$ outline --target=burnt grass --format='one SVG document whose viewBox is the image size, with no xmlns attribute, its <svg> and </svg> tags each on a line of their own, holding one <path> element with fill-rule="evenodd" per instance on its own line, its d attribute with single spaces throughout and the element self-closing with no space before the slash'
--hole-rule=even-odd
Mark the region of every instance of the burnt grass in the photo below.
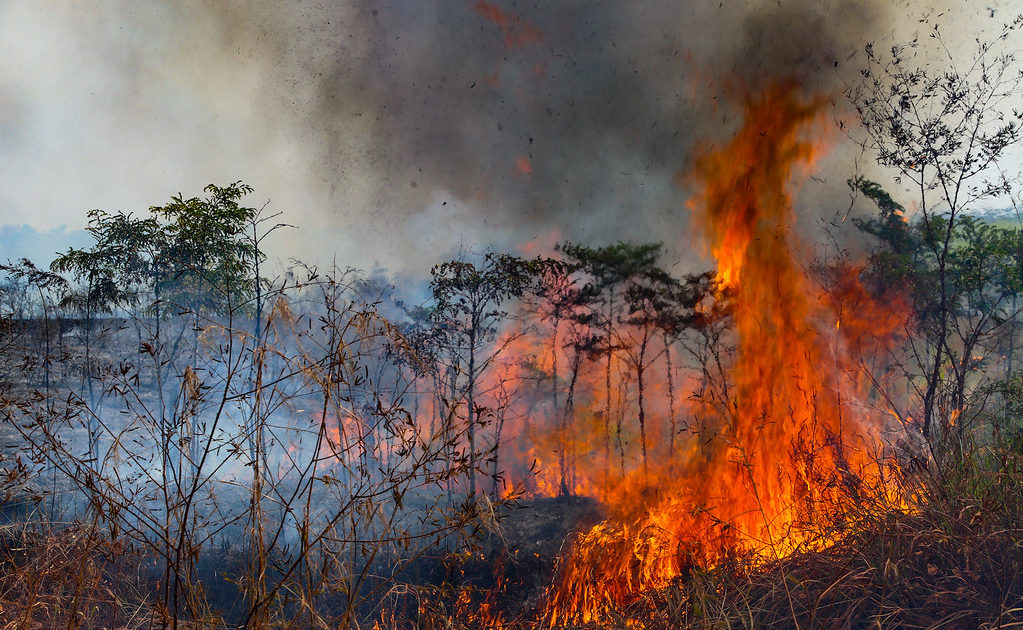
<svg viewBox="0 0 1023 630">
<path fill-rule="evenodd" d="M 396 576 L 396 582 L 413 587 L 412 597 L 396 598 L 390 603 L 405 619 L 419 623 L 472 627 L 477 621 L 474 615 L 484 606 L 493 614 L 513 625 L 526 624 L 535 618 L 543 596 L 555 579 L 559 557 L 568 550 L 576 534 L 585 532 L 605 518 L 603 507 L 593 498 L 575 496 L 561 496 L 512 501 L 499 516 L 499 529 L 478 536 L 472 545 L 417 559 Z M 474 617 L 466 622 L 467 612 Z"/>
</svg>

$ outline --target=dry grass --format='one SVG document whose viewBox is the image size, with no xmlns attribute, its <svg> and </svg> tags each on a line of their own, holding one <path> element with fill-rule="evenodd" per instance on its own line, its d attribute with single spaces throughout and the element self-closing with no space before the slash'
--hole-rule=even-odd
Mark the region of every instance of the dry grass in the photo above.
<svg viewBox="0 0 1023 630">
<path fill-rule="evenodd" d="M 894 628 L 1007 628 L 1023 626 L 1023 476 L 1018 453 L 1004 448 L 946 463 L 940 475 L 927 475 L 918 482 L 913 509 L 896 511 L 880 502 L 860 504 L 857 519 L 833 534 L 834 542 L 822 549 L 767 562 L 747 557 L 733 557 L 713 568 L 698 571 L 671 588 L 649 595 L 622 616 L 634 619 L 644 628 L 834 628 L 839 629 Z"/>
<path fill-rule="evenodd" d="M 24 526 L 5 528 L 0 546 L 0 628 L 92 628 L 127 629 L 151 627 L 154 620 L 154 610 L 138 569 L 138 557 L 116 541 L 111 540 L 94 527 L 77 524 L 59 529 Z"/>
<path fill-rule="evenodd" d="M 641 594 L 602 623 L 579 626 L 591 630 L 631 629 L 662 630 L 681 628 L 715 629 L 800 628 L 866 629 L 870 628 L 971 629 L 1023 627 L 1023 448 L 1014 442 L 995 447 L 976 448 L 903 482 L 912 499 L 897 510 L 885 497 L 860 496 L 843 521 L 819 530 L 812 550 L 772 560 L 737 551 L 711 567 L 696 568 L 667 588 Z M 505 609 L 517 598 L 513 588 L 494 593 L 469 588 L 432 594 L 431 605 L 420 607 L 434 627 L 475 628 L 495 617 L 480 613 Z M 504 617 L 503 629 L 544 630 L 548 628 L 527 613 Z"/>
</svg>

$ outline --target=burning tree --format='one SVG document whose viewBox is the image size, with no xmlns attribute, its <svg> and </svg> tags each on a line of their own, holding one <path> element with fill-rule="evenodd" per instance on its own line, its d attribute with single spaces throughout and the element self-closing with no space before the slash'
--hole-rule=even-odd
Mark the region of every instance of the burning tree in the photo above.
<svg viewBox="0 0 1023 630">
<path fill-rule="evenodd" d="M 626 309 L 630 306 L 627 295 L 644 277 L 665 279 L 666 275 L 656 267 L 662 245 L 658 244 L 633 245 L 624 241 L 601 248 L 593 248 L 567 243 L 560 246 L 574 268 L 584 272 L 585 278 L 581 291 L 587 308 L 577 315 L 577 321 L 584 321 L 593 335 L 588 350 L 589 357 L 602 359 L 604 376 L 604 463 L 605 477 L 609 477 L 612 458 L 612 435 L 611 426 L 613 399 L 612 379 L 616 353 L 625 348 L 619 338 L 618 325 L 625 316 Z M 616 447 L 619 455 L 621 474 L 625 475 L 625 455 L 622 440 L 622 420 L 620 415 L 614 434 Z"/>
<path fill-rule="evenodd" d="M 485 410 L 479 403 L 479 387 L 481 376 L 490 368 L 509 340 L 505 339 L 494 345 L 499 326 L 509 314 L 502 307 L 507 300 L 520 297 L 536 285 L 544 270 L 554 263 L 544 259 L 524 260 L 511 255 L 487 253 L 479 265 L 463 260 L 454 260 L 435 266 L 431 271 L 431 287 L 435 304 L 434 317 L 442 331 L 443 343 L 448 355 L 447 369 L 451 375 L 451 388 L 465 402 L 470 496 L 476 493 L 477 460 L 480 453 L 477 444 L 477 429 L 485 425 Z"/>
<path fill-rule="evenodd" d="M 601 620 L 645 591 L 665 587 L 694 565 L 711 563 L 731 549 L 744 548 L 771 558 L 824 543 L 813 523 L 845 519 L 858 493 L 886 492 L 881 482 L 884 464 L 873 459 L 869 444 L 884 422 L 882 411 L 858 404 L 869 396 L 872 384 L 854 359 L 874 343 L 891 344 L 902 314 L 860 298 L 857 310 L 840 308 L 841 301 L 865 294 L 852 277 L 846 294 L 831 296 L 809 277 L 799 259 L 807 253 L 789 229 L 793 216 L 792 171 L 810 165 L 820 150 L 806 131 L 819 121 L 822 100 L 802 96 L 794 83 L 781 81 L 744 98 L 745 124 L 726 145 L 701 151 L 685 181 L 698 191 L 689 204 L 696 226 L 717 263 L 715 288 L 721 302 L 727 302 L 736 348 L 733 362 L 725 367 L 729 397 L 721 407 L 701 410 L 705 420 L 681 445 L 682 461 L 670 468 L 660 461 L 652 482 L 639 472 L 622 478 L 609 493 L 615 506 L 613 518 L 583 536 L 562 564 L 560 583 L 552 590 L 546 611 L 549 624 Z M 654 321 L 645 317 L 656 295 L 649 284 L 637 283 L 632 291 L 637 338 L 616 337 L 639 375 L 643 344 Z M 685 297 L 694 323 L 709 323 L 711 309 L 694 290 Z"/>
</svg>

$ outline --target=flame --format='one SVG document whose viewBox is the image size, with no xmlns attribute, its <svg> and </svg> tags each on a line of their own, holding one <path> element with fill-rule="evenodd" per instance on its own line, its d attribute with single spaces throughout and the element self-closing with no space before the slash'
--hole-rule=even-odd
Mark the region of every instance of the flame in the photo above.
<svg viewBox="0 0 1023 630">
<path fill-rule="evenodd" d="M 825 147 L 806 133 L 819 125 L 824 98 L 802 98 L 795 83 L 782 81 L 745 100 L 745 124 L 726 145 L 701 149 L 691 172 L 680 178 L 698 191 L 688 203 L 696 228 L 717 264 L 718 291 L 732 301 L 736 352 L 729 376 L 731 396 L 726 409 L 696 402 L 691 412 L 708 420 L 702 429 L 693 431 L 674 453 L 661 450 L 649 467 L 622 467 L 619 474 L 608 477 L 596 493 L 612 511 L 611 518 L 580 537 L 570 555 L 562 560 L 560 579 L 548 596 L 544 618 L 551 625 L 605 620 L 648 590 L 665 587 L 695 566 L 705 566 L 730 549 L 740 548 L 774 558 L 822 542 L 808 533 L 816 520 L 834 519 L 857 493 L 881 485 L 880 463 L 870 453 L 886 413 L 864 404 L 871 386 L 860 370 L 860 359 L 876 344 L 890 344 L 903 319 L 899 309 L 879 307 L 857 281 L 858 269 L 838 269 L 827 292 L 809 276 L 800 260 L 806 249 L 789 228 L 794 223 L 792 179 L 810 169 Z M 588 491 L 598 478 L 591 469 Z"/>
<path fill-rule="evenodd" d="M 499 27 L 504 37 L 505 46 L 510 49 L 542 41 L 542 33 L 536 26 L 509 12 L 498 5 L 480 0 L 472 6 L 474 11 Z"/>
<path fill-rule="evenodd" d="M 795 183 L 810 173 L 827 146 L 821 114 L 827 98 L 804 96 L 794 82 L 781 81 L 743 99 L 744 125 L 722 146 L 704 146 L 679 182 L 696 191 L 688 203 L 695 231 L 716 263 L 718 301 L 707 299 L 695 307 L 707 320 L 719 316 L 722 303 L 730 304 L 732 355 L 715 398 L 706 392 L 710 377 L 686 363 L 669 339 L 640 337 L 623 324 L 615 333 L 615 348 L 596 361 L 579 359 L 584 339 L 605 333 L 588 329 L 583 305 L 554 313 L 554 300 L 543 301 L 494 341 L 496 351 L 478 383 L 476 402 L 486 408 L 478 417 L 491 441 L 486 466 L 499 477 L 489 491 L 496 497 L 586 495 L 601 501 L 609 519 L 581 535 L 560 563 L 558 579 L 544 598 L 541 614 L 549 627 L 618 619 L 617 612 L 651 591 L 675 583 L 697 567 L 709 566 L 735 550 L 772 558 L 828 543 L 822 526 L 842 518 L 863 492 L 899 499 L 883 485 L 884 466 L 871 453 L 882 430 L 903 416 L 874 404 L 877 368 L 897 341 L 909 309 L 897 298 L 878 303 L 859 281 L 863 269 L 849 265 L 807 272 L 809 250 L 793 232 Z M 353 443 L 384 442 L 355 417 L 325 418 L 325 456 L 352 457 Z M 645 427 L 632 414 L 639 406 L 634 348 L 638 343 L 651 344 L 644 399 Z M 471 615 L 479 627 L 502 627 L 499 615 L 484 606 Z M 547 251 L 556 234 L 523 246 L 525 252 Z M 428 417 L 444 415 L 428 404 Z"/>
</svg>

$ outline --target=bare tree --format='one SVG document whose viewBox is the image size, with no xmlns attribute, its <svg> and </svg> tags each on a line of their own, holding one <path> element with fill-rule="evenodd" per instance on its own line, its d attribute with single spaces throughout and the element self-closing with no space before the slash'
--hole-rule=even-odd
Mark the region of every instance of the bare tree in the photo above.
<svg viewBox="0 0 1023 630">
<path fill-rule="evenodd" d="M 950 258 L 954 249 L 956 230 L 965 211 L 983 201 L 1010 194 L 1014 181 L 996 168 L 999 159 L 1023 137 L 1023 114 L 1018 105 L 1023 78 L 1013 42 L 1023 24 L 1023 15 L 1001 28 L 995 37 L 979 42 L 977 52 L 965 65 L 955 59 L 946 46 L 939 26 L 932 23 L 923 44 L 918 38 L 906 45 L 893 46 L 886 58 L 867 45 L 867 63 L 860 83 L 848 93 L 859 115 L 863 133 L 858 142 L 874 155 L 880 166 L 894 170 L 896 182 L 911 185 L 922 224 L 923 246 L 933 260 L 936 303 L 933 316 L 924 322 L 923 346 L 910 350 L 922 373 L 921 402 L 922 433 L 928 439 L 944 434 L 949 424 L 962 411 L 963 397 L 953 397 L 950 408 L 939 410 L 940 390 L 948 384 L 943 374 L 947 363 L 962 363 L 961 348 L 952 342 L 956 299 L 950 284 Z M 922 56 L 935 53 L 945 56 L 945 67 L 939 71 L 928 65 Z"/>
</svg>

